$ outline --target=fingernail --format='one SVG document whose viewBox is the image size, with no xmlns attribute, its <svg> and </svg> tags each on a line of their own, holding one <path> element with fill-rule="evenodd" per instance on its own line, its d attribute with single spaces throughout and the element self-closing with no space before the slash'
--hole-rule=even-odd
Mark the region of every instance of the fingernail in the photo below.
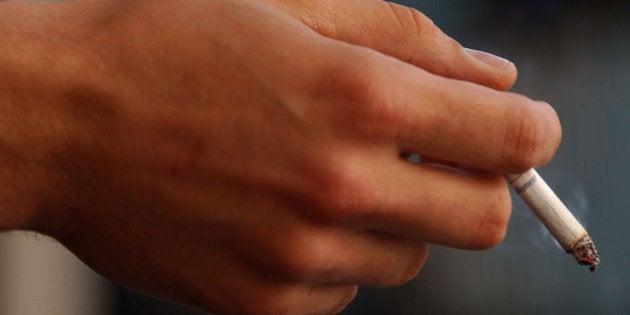
<svg viewBox="0 0 630 315">
<path fill-rule="evenodd" d="M 466 48 L 465 49 L 471 56 L 495 69 L 505 69 L 513 63 L 508 60 L 504 58 L 482 51 Z"/>
</svg>

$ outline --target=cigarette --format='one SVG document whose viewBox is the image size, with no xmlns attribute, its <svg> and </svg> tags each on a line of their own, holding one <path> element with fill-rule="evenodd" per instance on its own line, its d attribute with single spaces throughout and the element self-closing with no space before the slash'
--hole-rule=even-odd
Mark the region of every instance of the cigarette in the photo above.
<svg viewBox="0 0 630 315">
<path fill-rule="evenodd" d="M 587 265 L 593 273 L 600 265 L 599 256 L 593 242 L 585 229 L 534 169 L 531 169 L 521 174 L 512 174 L 504 175 L 516 192 L 546 227 L 566 252 L 572 254 L 580 265 Z"/>
</svg>

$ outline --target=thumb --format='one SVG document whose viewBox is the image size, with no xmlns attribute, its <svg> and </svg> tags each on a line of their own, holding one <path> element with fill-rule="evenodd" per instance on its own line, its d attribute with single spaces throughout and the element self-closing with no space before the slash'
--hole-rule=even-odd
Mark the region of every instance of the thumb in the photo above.
<svg viewBox="0 0 630 315">
<path fill-rule="evenodd" d="M 378 0 L 271 0 L 276 5 L 288 12 L 316 31 L 325 36 L 357 45 L 367 47 L 424 69 L 437 75 L 476 83 L 500 90 L 507 90 L 514 84 L 517 74 L 514 64 L 502 58 L 483 52 L 464 48 L 457 42 L 445 34 L 427 17 L 413 8 Z"/>
</svg>

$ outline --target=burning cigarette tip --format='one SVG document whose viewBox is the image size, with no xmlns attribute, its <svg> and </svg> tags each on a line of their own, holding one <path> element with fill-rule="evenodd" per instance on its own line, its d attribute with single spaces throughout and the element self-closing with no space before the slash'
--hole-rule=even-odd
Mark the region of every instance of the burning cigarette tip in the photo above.
<svg viewBox="0 0 630 315">
<path fill-rule="evenodd" d="M 591 272 L 595 272 L 600 265 L 600 261 L 597 249 L 595 248 L 594 244 L 589 236 L 587 235 L 578 242 L 575 246 L 572 253 L 575 258 L 580 265 L 588 265 Z"/>
<path fill-rule="evenodd" d="M 572 254 L 580 265 L 587 265 L 592 272 L 596 271 L 600 264 L 599 254 L 587 232 L 584 228 L 557 196 L 533 168 L 521 174 L 507 174 L 506 178 L 518 194 L 529 207 L 547 228 L 558 242 L 568 253 Z"/>
</svg>

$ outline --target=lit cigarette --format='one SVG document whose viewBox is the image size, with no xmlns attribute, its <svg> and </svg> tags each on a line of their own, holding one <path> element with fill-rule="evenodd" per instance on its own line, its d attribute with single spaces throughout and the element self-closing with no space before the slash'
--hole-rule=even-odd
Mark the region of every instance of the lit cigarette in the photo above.
<svg viewBox="0 0 630 315">
<path fill-rule="evenodd" d="M 588 265 L 590 270 L 594 271 L 599 267 L 600 263 L 598 253 L 588 233 L 546 183 L 533 168 L 521 174 L 510 174 L 505 176 L 508 181 L 523 200 L 542 222 L 563 248 L 567 252 L 573 255 L 579 264 L 584 265 Z"/>
</svg>

